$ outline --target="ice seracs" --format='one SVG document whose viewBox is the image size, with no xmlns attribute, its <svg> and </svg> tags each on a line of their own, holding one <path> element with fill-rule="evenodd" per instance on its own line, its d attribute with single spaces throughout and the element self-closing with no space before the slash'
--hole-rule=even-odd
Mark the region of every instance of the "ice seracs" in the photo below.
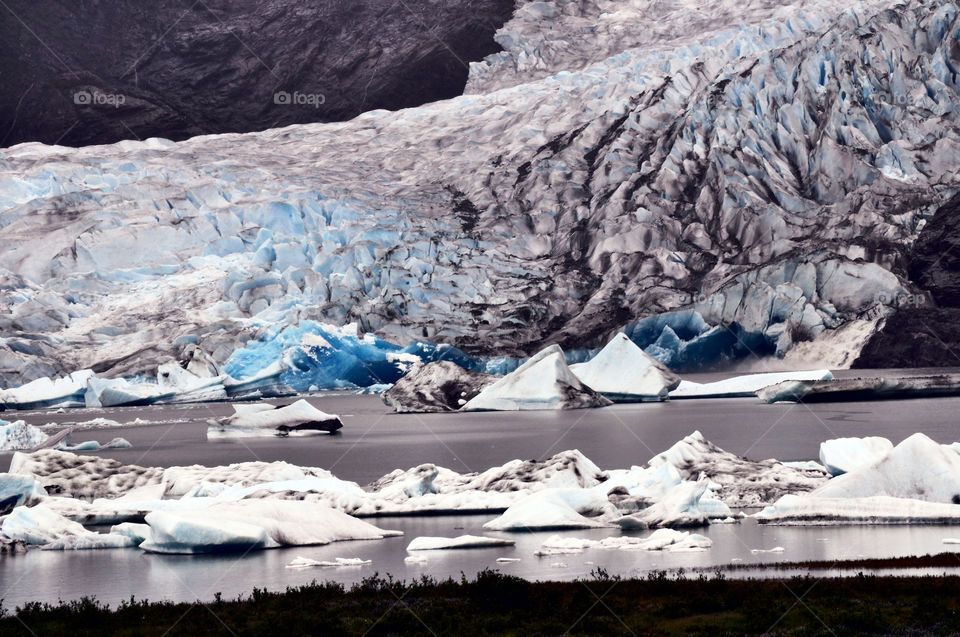
<svg viewBox="0 0 960 637">
<path fill-rule="evenodd" d="M 820 462 L 832 476 L 837 476 L 874 463 L 888 454 L 894 447 L 890 440 L 882 437 L 866 437 L 864 438 L 843 438 L 828 440 L 821 443 L 819 453 Z"/>
<path fill-rule="evenodd" d="M 462 407 L 463 411 L 503 411 L 553 409 L 574 409 L 605 406 L 612 403 L 580 381 L 567 365 L 561 347 L 554 345 L 539 352 L 514 371 L 484 388 L 481 392 Z"/>
<path fill-rule="evenodd" d="M 669 392 L 677 388 L 682 380 L 656 359 L 647 354 L 622 333 L 618 333 L 607 345 L 588 362 L 570 365 L 570 369 L 583 383 L 615 402 L 628 402 L 664 400 Z"/>
<path fill-rule="evenodd" d="M 458 410 L 497 379 L 493 375 L 467 370 L 450 361 L 437 361 L 429 363 L 417 363 L 389 389 L 382 394 L 383 402 L 398 412 L 446 412 Z"/>
</svg>

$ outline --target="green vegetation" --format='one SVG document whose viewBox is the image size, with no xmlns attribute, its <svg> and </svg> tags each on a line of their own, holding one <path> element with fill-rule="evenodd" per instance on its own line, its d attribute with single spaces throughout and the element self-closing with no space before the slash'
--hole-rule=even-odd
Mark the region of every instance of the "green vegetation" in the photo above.
<svg viewBox="0 0 960 637">
<path fill-rule="evenodd" d="M 32 603 L 0 616 L 0 635 L 262 635 L 424 635 L 654 634 L 663 635 L 772 634 L 795 635 L 848 634 L 955 634 L 960 631 L 960 577 L 886 578 L 860 575 L 849 579 L 729 580 L 720 573 L 696 578 L 656 573 L 643 580 L 620 580 L 598 570 L 591 581 L 534 583 L 488 570 L 470 581 L 436 581 L 426 578 L 408 583 L 374 576 L 348 590 L 337 584 L 314 584 L 275 594 L 255 589 L 250 598 L 201 604 L 151 603 L 132 599 L 113 610 L 91 599 L 55 605 Z"/>
</svg>

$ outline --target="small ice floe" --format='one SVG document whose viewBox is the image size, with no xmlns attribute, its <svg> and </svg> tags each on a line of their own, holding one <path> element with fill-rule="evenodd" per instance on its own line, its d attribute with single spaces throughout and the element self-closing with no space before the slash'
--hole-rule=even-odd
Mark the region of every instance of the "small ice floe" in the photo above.
<svg viewBox="0 0 960 637">
<path fill-rule="evenodd" d="M 499 563 L 513 563 L 522 561 L 521 558 L 517 558 L 499 557 L 501 558 L 497 558 L 496 562 Z"/>
<path fill-rule="evenodd" d="M 552 568 L 568 568 L 568 565 L 564 562 L 554 562 L 550 564 L 551 569 Z"/>
<path fill-rule="evenodd" d="M 623 333 L 619 333 L 597 354 L 588 362 L 571 365 L 570 369 L 583 383 L 615 402 L 640 402 L 665 400 L 669 392 L 680 386 L 681 379 L 656 359 L 646 353 Z"/>
<path fill-rule="evenodd" d="M 610 401 L 580 381 L 567 364 L 563 352 L 559 346 L 553 345 L 536 354 L 514 371 L 487 386 L 475 397 L 462 406 L 462 411 L 502 411 L 593 408 L 611 405 Z"/>
<path fill-rule="evenodd" d="M 960 538 L 944 538 L 942 541 L 943 544 L 952 545 L 956 545 L 960 544 Z"/>
<path fill-rule="evenodd" d="M 658 529 L 648 536 L 643 538 L 628 536 L 609 537 L 597 540 L 556 535 L 549 537 L 534 554 L 538 556 L 545 556 L 582 553 L 586 549 L 637 551 L 667 551 L 672 552 L 701 551 L 710 548 L 714 543 L 708 538 L 698 534 L 670 529 Z"/>
<path fill-rule="evenodd" d="M 466 549 L 511 546 L 516 545 L 513 540 L 470 535 L 464 535 L 453 538 L 421 536 L 413 539 L 407 547 L 407 551 Z"/>
<path fill-rule="evenodd" d="M 121 437 L 116 437 L 106 443 L 102 444 L 96 441 L 86 441 L 74 444 L 70 444 L 65 441 L 58 445 L 57 449 L 70 452 L 85 452 L 98 451 L 108 449 L 123 449 L 132 448 L 132 443 Z"/>
<path fill-rule="evenodd" d="M 404 562 L 409 565 L 425 565 L 429 562 L 426 557 L 421 555 L 409 555 L 404 558 Z"/>
<path fill-rule="evenodd" d="M 247 434 L 258 431 L 282 434 L 287 434 L 293 431 L 324 431 L 332 434 L 342 428 L 342 422 L 338 416 L 323 412 L 305 400 L 301 399 L 289 405 L 280 407 L 267 403 L 239 404 L 233 405 L 234 415 L 217 421 L 211 428 L 222 433 L 237 431 Z"/>
<path fill-rule="evenodd" d="M 751 554 L 777 553 L 785 552 L 785 548 L 778 546 L 768 549 L 751 549 Z"/>
<path fill-rule="evenodd" d="M 343 567 L 357 567 L 372 564 L 372 560 L 364 560 L 360 558 L 342 558 L 338 557 L 331 561 L 321 561 L 299 556 L 286 565 L 286 568 L 295 569 L 299 569 L 319 567 L 328 568 L 332 567 L 336 568 Z"/>
</svg>

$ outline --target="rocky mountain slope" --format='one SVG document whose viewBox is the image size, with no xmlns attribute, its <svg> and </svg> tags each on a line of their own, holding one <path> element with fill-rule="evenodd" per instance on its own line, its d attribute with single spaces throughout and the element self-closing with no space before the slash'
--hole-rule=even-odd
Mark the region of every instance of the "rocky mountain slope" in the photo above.
<svg viewBox="0 0 960 637">
<path fill-rule="evenodd" d="M 146 3 L 135 0 L 45 0 L 41 2 L 6 0 L 0 26 L 0 147 L 27 141 L 81 145 L 158 136 L 178 140 L 205 133 L 246 132 L 297 123 L 346 120 L 371 109 L 409 107 L 460 95 L 467 79 L 469 63 L 499 50 L 492 36 L 513 12 L 513 0 L 394 2 L 386 0 L 201 0 L 189 3 L 168 0 Z"/>
<path fill-rule="evenodd" d="M 88 366 L 135 371 L 155 354 L 196 342 L 222 362 L 250 339 L 309 318 L 340 324 L 352 321 L 395 342 L 416 338 L 452 343 L 472 353 L 524 355 L 556 342 L 567 348 L 599 346 L 615 330 L 644 317 L 660 317 L 649 344 L 665 350 L 720 329 L 767 352 L 787 353 L 800 340 L 831 341 L 848 322 L 885 316 L 917 288 L 908 278 L 905 257 L 927 219 L 957 191 L 960 154 L 958 5 L 944 0 L 872 0 L 849 6 L 832 2 L 683 4 L 665 13 L 658 2 L 631 0 L 612 13 L 606 3 L 524 2 L 498 36 L 507 51 L 472 67 L 467 96 L 395 112 L 372 111 L 350 122 L 293 126 L 252 134 L 197 137 L 177 144 L 159 139 L 75 150 L 27 143 L 0 154 L 0 241 L 11 247 L 0 254 L 5 308 L 0 374 L 8 380 Z M 683 335 L 679 323 L 697 328 Z"/>
</svg>

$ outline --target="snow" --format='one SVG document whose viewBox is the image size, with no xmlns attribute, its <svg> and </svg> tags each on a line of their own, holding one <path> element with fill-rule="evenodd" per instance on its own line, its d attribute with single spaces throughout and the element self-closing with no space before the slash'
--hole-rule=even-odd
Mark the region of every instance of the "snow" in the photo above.
<svg viewBox="0 0 960 637">
<path fill-rule="evenodd" d="M 407 547 L 407 552 L 429 550 L 441 550 L 482 548 L 511 546 L 516 545 L 514 541 L 505 539 L 471 535 L 463 535 L 454 538 L 440 537 L 431 537 L 423 536 L 414 538 Z"/>
<path fill-rule="evenodd" d="M 669 392 L 677 388 L 680 382 L 680 378 L 654 358 L 647 354 L 622 333 L 618 333 L 605 347 L 588 362 L 571 365 L 570 369 L 584 384 L 617 402 L 624 402 L 654 400 L 664 400 Z"/>
<path fill-rule="evenodd" d="M 331 433 L 343 427 L 339 416 L 324 413 L 305 400 L 301 399 L 287 406 L 279 407 L 265 403 L 233 405 L 234 415 L 219 421 L 217 426 L 226 432 L 233 429 L 246 430 L 274 430 L 278 431 L 299 430 L 323 430 Z"/>
<path fill-rule="evenodd" d="M 810 494 L 822 498 L 861 498 L 873 496 L 885 496 L 955 504 L 960 502 L 960 455 L 950 446 L 938 444 L 923 433 L 915 433 L 877 459 L 830 480 Z"/>
<path fill-rule="evenodd" d="M 582 383 L 567 366 L 563 352 L 559 346 L 554 345 L 542 350 L 514 371 L 484 388 L 481 392 L 462 407 L 463 411 L 491 410 L 497 411 L 552 409 L 575 409 L 610 405 L 609 401 Z"/>
<path fill-rule="evenodd" d="M 864 438 L 843 438 L 828 440 L 821 443 L 819 455 L 820 461 L 829 473 L 834 477 L 873 463 L 885 456 L 893 449 L 893 444 L 889 439 L 878 437 L 866 437 Z"/>
<path fill-rule="evenodd" d="M 951 504 L 885 496 L 858 497 L 853 498 L 822 497 L 815 495 L 798 496 L 788 495 L 783 497 L 774 504 L 752 516 L 762 523 L 792 525 L 869 524 L 960 524 L 960 507 Z"/>
<path fill-rule="evenodd" d="M 707 398 L 752 397 L 761 389 L 787 381 L 809 381 L 832 380 L 834 375 L 828 370 L 813 370 L 807 371 L 764 373 L 746 375 L 709 383 L 699 383 L 683 380 L 678 388 L 670 393 L 670 398 Z"/>
<path fill-rule="evenodd" d="M 646 537 L 624 536 L 607 537 L 599 540 L 554 535 L 546 539 L 534 555 L 543 556 L 580 553 L 587 549 L 634 551 L 657 551 L 680 552 L 706 550 L 714 544 L 710 539 L 698 534 L 670 529 L 658 529 Z"/>
<path fill-rule="evenodd" d="M 379 539 L 399 533 L 381 529 L 328 507 L 313 503 L 293 501 L 247 500 L 233 503 L 217 503 L 198 511 L 155 511 L 147 514 L 145 519 L 151 530 L 150 538 L 140 545 L 145 551 L 164 553 L 200 553 L 216 551 L 241 551 L 288 546 L 316 545 L 345 540 Z"/>
<path fill-rule="evenodd" d="M 0 451 L 14 451 L 18 450 L 31 449 L 40 445 L 48 439 L 48 435 L 40 429 L 21 420 L 20 421 L 10 422 L 0 420 Z"/>
</svg>

